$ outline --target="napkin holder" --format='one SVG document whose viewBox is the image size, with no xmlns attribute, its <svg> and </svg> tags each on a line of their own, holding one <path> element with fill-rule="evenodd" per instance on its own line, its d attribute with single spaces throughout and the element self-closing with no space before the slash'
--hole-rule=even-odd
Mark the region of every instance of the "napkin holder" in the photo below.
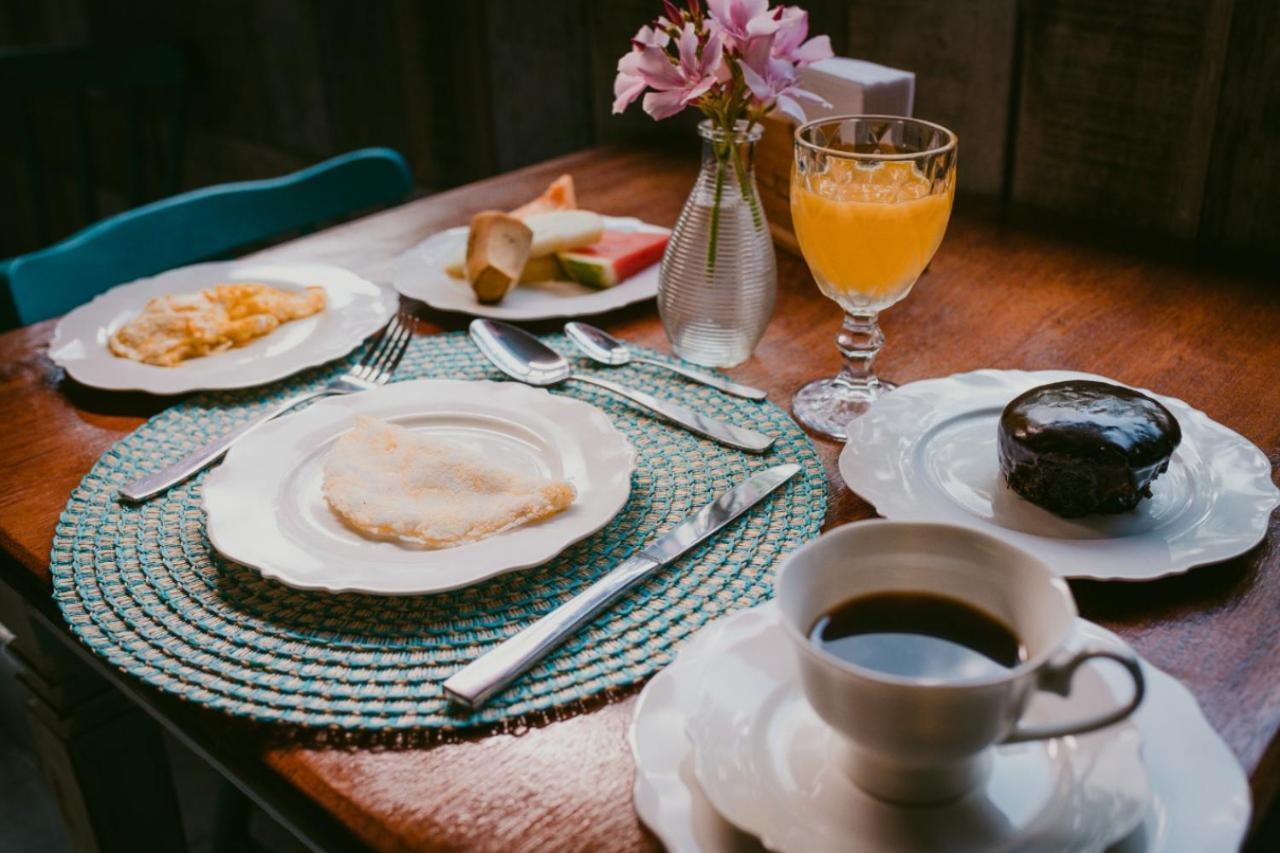
<svg viewBox="0 0 1280 853">
<path fill-rule="evenodd" d="M 808 121 L 836 115 L 875 114 L 908 116 L 912 115 L 915 81 L 914 73 L 849 58 L 836 57 L 813 64 L 800 71 L 799 86 L 820 96 L 831 104 L 829 108 L 806 100 L 801 100 Z M 763 119 L 764 133 L 756 149 L 756 176 L 763 206 L 776 245 L 799 255 L 791 220 L 789 192 L 795 122 L 779 113 Z"/>
</svg>

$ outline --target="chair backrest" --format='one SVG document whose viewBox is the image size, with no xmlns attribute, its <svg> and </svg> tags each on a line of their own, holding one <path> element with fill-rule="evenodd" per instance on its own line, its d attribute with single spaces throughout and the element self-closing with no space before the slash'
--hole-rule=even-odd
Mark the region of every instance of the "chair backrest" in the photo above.
<svg viewBox="0 0 1280 853">
<path fill-rule="evenodd" d="M 73 45 L 0 48 L 0 106 L 16 131 L 25 168 L 32 229 L 26 248 L 47 245 L 52 238 L 50 199 L 55 185 L 49 173 L 49 148 L 38 129 L 37 112 L 70 110 L 69 172 L 74 178 L 80 227 L 99 219 L 98 190 L 90 116 L 90 93 L 99 93 L 122 113 L 124 122 L 123 169 L 117 183 L 128 206 L 135 207 L 148 200 L 171 195 L 178 191 L 184 138 L 184 92 L 188 65 L 182 52 L 170 44 L 117 47 Z M 11 253 L 23 250 L 11 240 L 0 240 L 0 250 Z M 65 234 L 76 225 L 62 226 Z"/>
<path fill-rule="evenodd" d="M 107 218 L 50 247 L 9 261 L 6 274 L 19 323 L 29 323 L 60 314 L 117 284 L 190 263 L 226 255 L 232 250 L 364 210 L 402 200 L 412 190 L 412 179 L 404 158 L 393 149 L 371 148 L 347 153 L 283 177 L 213 186 L 185 193 Z"/>
</svg>

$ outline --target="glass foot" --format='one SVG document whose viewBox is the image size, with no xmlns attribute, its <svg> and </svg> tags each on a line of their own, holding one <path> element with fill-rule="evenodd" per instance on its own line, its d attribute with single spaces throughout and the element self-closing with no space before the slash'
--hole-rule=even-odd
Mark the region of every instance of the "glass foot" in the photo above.
<svg viewBox="0 0 1280 853">
<path fill-rule="evenodd" d="M 893 383 L 873 378 L 865 383 L 851 382 L 841 377 L 835 377 L 814 381 L 804 386 L 795 394 L 792 404 L 793 415 L 805 426 L 816 433 L 841 441 L 847 440 L 847 424 L 861 414 L 880 396 L 896 387 Z"/>
</svg>

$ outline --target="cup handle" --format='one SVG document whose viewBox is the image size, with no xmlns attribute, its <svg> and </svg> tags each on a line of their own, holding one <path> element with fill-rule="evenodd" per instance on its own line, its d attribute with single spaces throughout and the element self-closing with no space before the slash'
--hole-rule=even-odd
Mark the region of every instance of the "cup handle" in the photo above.
<svg viewBox="0 0 1280 853">
<path fill-rule="evenodd" d="M 1134 689 L 1131 699 L 1121 707 L 1094 715 L 1078 721 L 1058 724 L 1027 726 L 1019 725 L 1001 742 L 1016 743 L 1086 733 L 1114 724 L 1130 716 L 1142 701 L 1145 691 L 1145 682 L 1139 662 L 1133 654 L 1126 651 L 1092 647 L 1077 652 L 1062 663 L 1049 662 L 1039 671 L 1037 687 L 1064 697 L 1069 695 L 1074 674 L 1081 665 L 1092 659 L 1109 659 L 1121 664 L 1132 678 Z"/>
</svg>

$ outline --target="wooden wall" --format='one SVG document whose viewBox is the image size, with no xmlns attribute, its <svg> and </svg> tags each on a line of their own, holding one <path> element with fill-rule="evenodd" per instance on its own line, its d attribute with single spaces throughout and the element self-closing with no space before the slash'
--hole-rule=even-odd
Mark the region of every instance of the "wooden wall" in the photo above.
<svg viewBox="0 0 1280 853">
<path fill-rule="evenodd" d="M 1024 207 L 1276 259 L 1280 209 L 1280 2 L 1266 0 L 817 0 L 809 3 L 816 30 L 830 32 L 841 52 L 913 70 L 918 74 L 916 113 L 952 126 L 961 134 L 961 189 Z M 193 57 L 184 181 L 185 186 L 277 174 L 362 145 L 387 144 L 405 152 L 424 191 L 451 186 L 593 144 L 638 137 L 664 137 L 694 149 L 688 122 L 654 124 L 636 108 L 620 118 L 609 114 L 613 68 L 635 27 L 659 8 L 657 0 L 482 0 L 448 2 L 325 0 L 43 0 L 0 0 L 0 43 L 175 41 Z M 11 138 L 0 132 L 0 177 L 10 197 L 22 198 Z M 24 249 L 21 211 L 9 212 L 0 255 Z M 111 164 L 103 162 L 101 192 L 112 209 Z M 63 152 L 53 143 L 46 152 L 55 169 Z M 78 228 L 69 204 L 61 230 Z M 110 161 L 110 144 L 97 154 Z"/>
</svg>

